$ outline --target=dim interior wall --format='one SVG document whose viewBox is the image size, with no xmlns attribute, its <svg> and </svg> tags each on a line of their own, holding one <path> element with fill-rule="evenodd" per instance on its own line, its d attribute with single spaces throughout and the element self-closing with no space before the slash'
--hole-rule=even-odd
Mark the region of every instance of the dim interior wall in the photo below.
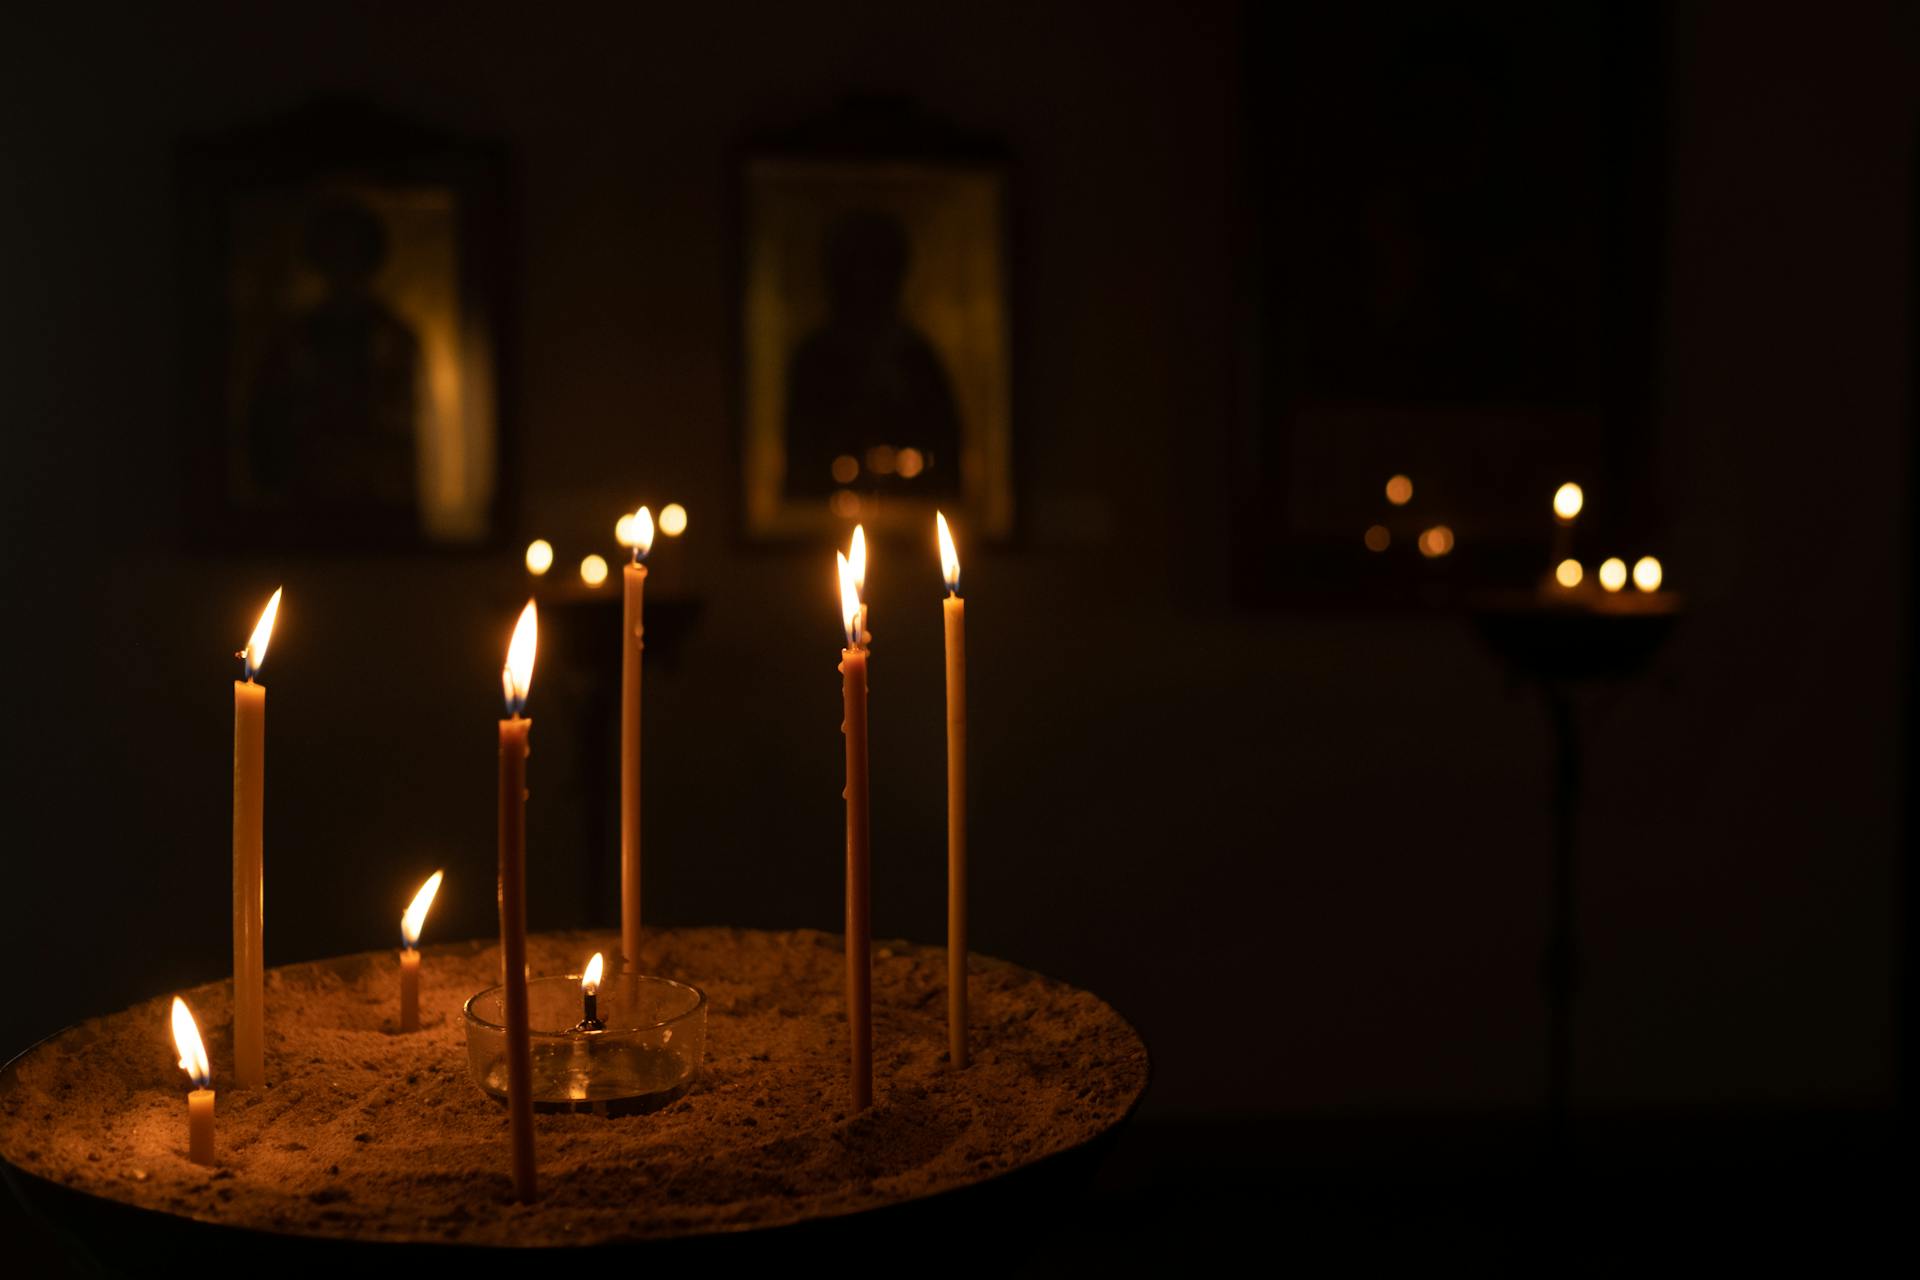
<svg viewBox="0 0 1920 1280">
<path fill-rule="evenodd" d="M 268 681 L 268 962 L 393 944 L 395 917 L 426 870 L 448 869 L 428 939 L 492 929 L 492 733 L 500 653 L 524 584 L 511 551 L 497 559 L 202 557 L 182 547 L 175 443 L 177 279 L 170 165 L 173 142 L 341 91 L 509 143 L 516 164 L 518 310 L 508 318 L 526 536 L 630 505 L 629 476 L 668 487 L 692 512 L 682 579 L 707 605 L 681 665 L 648 677 L 648 905 L 656 921 L 838 926 L 840 890 L 835 614 L 825 560 L 731 540 L 729 147 L 863 88 L 909 92 L 935 113 L 1005 138 L 1016 163 L 1016 427 L 1026 547 L 969 560 L 976 946 L 1098 989 L 1141 1025 L 1158 1053 L 1153 1106 L 1164 1114 L 1529 1107 L 1541 1093 L 1544 1026 L 1536 978 L 1545 902 L 1547 742 L 1540 710 L 1484 657 L 1458 619 L 1230 612 L 1221 488 L 1238 413 L 1242 274 L 1231 237 L 1239 60 L 1232 9 L 973 6 L 923 16 L 871 5 L 633 14 L 314 6 L 305 22 L 234 8 L 57 18 L 9 51 L 0 256 L 5 302 L 7 650 L 14 683 L 4 951 L 11 970 L 73 975 L 26 991 L 0 1014 L 8 1048 L 78 1016 L 223 972 L 228 962 L 228 660 L 273 585 L 289 586 Z M 1890 1091 L 1891 971 L 1906 453 L 1901 300 L 1911 224 L 1909 97 L 1874 18 L 1767 14 L 1728 4 L 1699 9 L 1679 42 L 1660 471 L 1675 522 L 1669 564 L 1696 606 L 1653 680 L 1596 707 L 1582 885 L 1587 949 L 1578 1094 L 1592 1103 L 1883 1102 Z M 936 941 L 943 921 L 938 593 L 930 547 L 875 548 L 875 928 Z M 569 797 L 541 791 L 547 739 L 535 677 L 532 829 L 535 927 L 613 919 L 588 850 L 553 847 Z"/>
</svg>

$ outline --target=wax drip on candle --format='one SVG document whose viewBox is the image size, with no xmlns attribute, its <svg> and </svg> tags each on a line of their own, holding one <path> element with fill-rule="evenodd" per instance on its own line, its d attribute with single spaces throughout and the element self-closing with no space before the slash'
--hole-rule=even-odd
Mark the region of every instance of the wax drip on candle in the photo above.
<svg viewBox="0 0 1920 1280">
<path fill-rule="evenodd" d="M 249 640 L 243 650 L 234 655 L 244 663 L 245 682 L 251 683 L 264 662 L 284 588 L 277 587 L 264 609 Z"/>
</svg>

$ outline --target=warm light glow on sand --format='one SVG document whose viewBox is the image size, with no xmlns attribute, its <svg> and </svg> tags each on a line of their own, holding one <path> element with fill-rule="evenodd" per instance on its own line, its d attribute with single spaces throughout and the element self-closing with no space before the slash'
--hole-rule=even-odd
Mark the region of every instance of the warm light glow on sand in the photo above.
<svg viewBox="0 0 1920 1280">
<path fill-rule="evenodd" d="M 529 572 L 537 576 L 545 574 L 552 566 L 554 559 L 554 550 L 551 544 L 544 539 L 535 539 L 527 546 L 525 554 L 525 563 Z"/>
<path fill-rule="evenodd" d="M 606 560 L 598 554 L 588 554 L 580 563 L 579 572 L 583 582 L 590 587 L 598 587 L 604 583 L 608 575 L 608 566 Z"/>
<path fill-rule="evenodd" d="M 1584 494 L 1580 484 L 1568 482 L 1563 484 L 1556 490 L 1553 500 L 1553 508 L 1556 515 L 1562 522 L 1571 522 L 1580 514 L 1584 505 Z"/>
<path fill-rule="evenodd" d="M 1555 581 L 1563 588 L 1571 589 L 1579 586 L 1584 578 L 1584 570 L 1579 561 L 1570 558 L 1562 560 L 1555 568 Z"/>
<path fill-rule="evenodd" d="M 1419 535 L 1418 546 L 1422 555 L 1428 558 L 1443 557 L 1451 552 L 1454 546 L 1454 534 L 1448 526 L 1438 525 L 1424 531 Z"/>
<path fill-rule="evenodd" d="M 1364 534 L 1364 541 L 1367 548 L 1374 552 L 1384 552 L 1391 545 L 1391 533 L 1384 525 L 1376 524 L 1369 527 Z"/>
<path fill-rule="evenodd" d="M 1599 566 L 1598 573 L 1599 583 L 1604 590 L 1610 593 L 1619 592 L 1625 585 L 1628 578 L 1628 570 L 1624 561 L 1617 557 L 1609 557 Z"/>
<path fill-rule="evenodd" d="M 686 531 L 688 519 L 686 508 L 681 503 L 673 502 L 663 507 L 659 517 L 659 531 L 667 537 L 679 537 Z"/>
<path fill-rule="evenodd" d="M 1396 506 L 1405 506 L 1413 495 L 1413 486 L 1410 478 L 1403 474 L 1396 474 L 1388 480 L 1385 489 L 1386 497 L 1390 503 Z"/>
<path fill-rule="evenodd" d="M 428 911 L 443 879 L 443 871 L 436 871 L 424 882 L 403 914 L 401 925 L 403 942 L 406 947 L 411 948 L 417 943 Z"/>
<path fill-rule="evenodd" d="M 1659 590 L 1663 580 L 1663 572 L 1661 564 L 1655 557 L 1647 556 L 1638 560 L 1633 567 L 1632 575 L 1635 587 L 1642 592 L 1651 593 Z"/>
</svg>

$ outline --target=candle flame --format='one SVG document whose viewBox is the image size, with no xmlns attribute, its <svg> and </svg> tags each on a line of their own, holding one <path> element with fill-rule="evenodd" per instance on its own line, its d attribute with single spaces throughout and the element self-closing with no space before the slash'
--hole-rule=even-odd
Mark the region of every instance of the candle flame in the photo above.
<svg viewBox="0 0 1920 1280">
<path fill-rule="evenodd" d="M 851 565 L 846 553 L 836 552 L 844 630 L 847 638 L 847 648 L 859 648 L 859 622 L 860 606 L 859 595 Z"/>
<path fill-rule="evenodd" d="M 1632 569 L 1632 576 L 1636 589 L 1645 593 L 1652 593 L 1658 591 L 1663 581 L 1663 569 L 1658 559 L 1652 556 L 1647 556 L 1637 560 Z"/>
<path fill-rule="evenodd" d="M 680 537 L 687 529 L 688 517 L 685 507 L 681 503 L 673 502 L 666 505 L 660 514 L 659 521 L 659 531 L 669 537 Z"/>
<path fill-rule="evenodd" d="M 172 1032 L 176 1048 L 180 1056 L 179 1065 L 191 1078 L 195 1087 L 201 1089 L 209 1087 L 211 1077 L 209 1061 L 196 1023 L 184 1000 L 177 996 L 173 999 L 171 1011 Z"/>
<path fill-rule="evenodd" d="M 623 545 L 632 547 L 634 562 L 644 562 L 650 552 L 655 536 L 655 525 L 651 510 L 643 504 L 632 515 L 624 517 L 616 526 L 616 533 Z"/>
<path fill-rule="evenodd" d="M 537 642 L 538 625 L 535 603 L 530 599 L 521 614 L 512 636 L 503 673 L 503 683 L 509 715 L 517 717 L 524 708 L 533 672 Z"/>
<path fill-rule="evenodd" d="M 443 880 L 443 871 L 436 871 L 424 882 L 403 914 L 401 923 L 403 946 L 411 950 L 417 943 L 429 908 Z"/>
<path fill-rule="evenodd" d="M 863 526 L 857 524 L 853 532 L 847 557 L 851 570 L 853 582 L 857 594 L 863 597 L 867 570 L 867 547 Z"/>
<path fill-rule="evenodd" d="M 1613 593 L 1620 591 L 1628 580 L 1628 570 L 1624 561 L 1617 557 L 1609 557 L 1599 566 L 1598 577 L 1600 584 L 1606 592 Z"/>
<path fill-rule="evenodd" d="M 960 577 L 960 563 L 948 525 L 942 513 L 936 510 L 936 528 L 943 575 L 950 594 L 957 595 Z"/>
<path fill-rule="evenodd" d="M 1584 494 L 1580 484 L 1568 482 L 1563 484 L 1556 490 L 1553 500 L 1553 508 L 1557 517 L 1563 522 L 1572 522 L 1580 513 L 1584 505 Z"/>
<path fill-rule="evenodd" d="M 243 652 L 247 681 L 251 681 L 263 666 L 284 588 L 277 588 L 266 605 Z"/>
<path fill-rule="evenodd" d="M 1555 578 L 1560 586 L 1567 589 L 1578 587 L 1584 578 L 1584 568 L 1578 560 L 1568 558 L 1561 561 L 1555 569 Z"/>
<path fill-rule="evenodd" d="M 595 995 L 602 979 L 604 964 L 603 954 L 596 951 L 586 966 L 581 979 L 583 992 L 588 995 Z"/>
</svg>

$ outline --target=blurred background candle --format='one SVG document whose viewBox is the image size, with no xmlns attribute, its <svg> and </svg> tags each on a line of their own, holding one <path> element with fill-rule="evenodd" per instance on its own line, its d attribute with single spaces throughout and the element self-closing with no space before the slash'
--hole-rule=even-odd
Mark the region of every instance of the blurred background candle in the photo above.
<svg viewBox="0 0 1920 1280">
<path fill-rule="evenodd" d="M 531 599 L 522 611 L 511 640 L 502 679 L 508 718 L 499 722 L 499 905 L 501 933 L 513 1178 L 517 1197 L 527 1203 L 537 1194 L 532 1117 L 531 1054 L 527 984 L 525 889 L 525 829 L 526 769 L 531 721 L 521 717 L 529 690 L 537 643 L 537 613 Z"/>
<path fill-rule="evenodd" d="M 620 786 L 621 798 L 621 912 L 623 965 L 627 972 L 639 972 L 641 932 L 641 700 L 644 639 L 643 601 L 647 569 L 645 562 L 653 543 L 654 525 L 650 509 L 643 505 L 632 515 L 625 528 L 633 556 L 624 569 L 623 630 L 621 640 L 622 664 Z"/>
<path fill-rule="evenodd" d="M 437 870 L 424 882 L 403 914 L 401 922 L 402 948 L 400 959 L 401 994 L 400 1009 L 400 1029 L 403 1033 L 417 1031 L 419 1027 L 418 995 L 421 960 L 417 944 L 426 915 L 443 877 L 443 872 Z"/>
<path fill-rule="evenodd" d="M 958 592 L 961 564 L 944 514 L 936 511 L 936 528 L 943 576 L 948 593 L 943 603 L 945 641 L 948 814 L 948 1010 L 950 1060 L 956 1068 L 964 1068 L 968 1063 L 967 918 L 966 869 L 966 672 L 964 603 Z"/>
<path fill-rule="evenodd" d="M 194 1087 L 189 1094 L 189 1155 L 194 1162 L 208 1166 L 215 1162 L 214 1124 L 215 1092 L 210 1086 L 210 1065 L 196 1022 L 182 998 L 175 996 L 171 1009 L 172 1032 L 181 1069 L 189 1075 Z"/>
<path fill-rule="evenodd" d="M 837 553 L 842 615 L 847 644 L 839 668 L 843 676 L 843 733 L 845 738 L 846 874 L 845 938 L 847 1019 L 850 1042 L 850 1089 L 852 1110 L 865 1110 L 872 1101 L 869 788 L 867 726 L 867 652 L 861 644 L 860 602 L 848 556 Z"/>
<path fill-rule="evenodd" d="M 237 1088 L 258 1088 L 264 1085 L 263 859 L 265 690 L 253 681 L 264 662 L 284 588 L 275 589 L 242 653 L 245 680 L 234 683 L 233 848 L 233 935 L 234 969 L 233 1016 L 234 1075 Z"/>
</svg>

